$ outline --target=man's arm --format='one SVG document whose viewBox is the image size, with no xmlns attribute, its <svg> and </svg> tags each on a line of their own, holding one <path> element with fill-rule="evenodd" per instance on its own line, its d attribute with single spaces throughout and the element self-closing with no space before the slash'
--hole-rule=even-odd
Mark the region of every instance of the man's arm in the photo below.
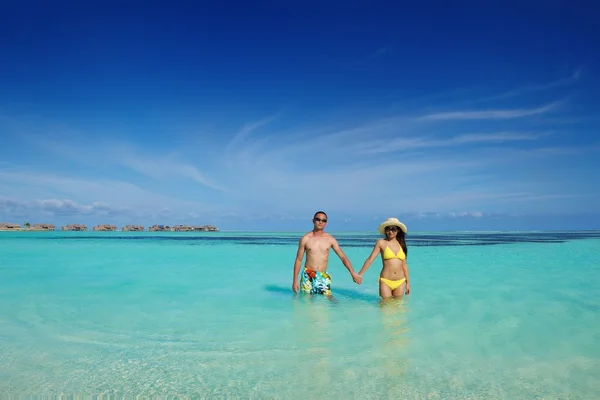
<svg viewBox="0 0 600 400">
<path fill-rule="evenodd" d="M 362 283 L 362 277 L 355 272 L 350 261 L 342 250 L 338 243 L 336 239 L 332 237 L 332 248 L 338 256 L 342 262 L 344 266 L 348 269 L 353 279 L 357 283 Z"/>
<path fill-rule="evenodd" d="M 305 235 L 299 240 L 297 252 L 294 264 L 293 273 L 293 281 L 292 288 L 295 293 L 297 293 L 299 289 L 298 278 L 299 273 L 303 257 L 304 257 L 306 242 L 307 239 Z"/>
</svg>

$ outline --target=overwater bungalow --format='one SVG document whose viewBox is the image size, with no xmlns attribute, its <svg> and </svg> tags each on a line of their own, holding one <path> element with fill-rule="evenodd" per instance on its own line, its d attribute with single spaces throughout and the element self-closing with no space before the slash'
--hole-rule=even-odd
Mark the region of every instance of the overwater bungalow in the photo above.
<svg viewBox="0 0 600 400">
<path fill-rule="evenodd" d="M 160 231 L 165 232 L 163 231 L 178 232 L 197 232 L 201 231 L 206 232 L 216 232 L 220 230 L 216 226 L 210 225 L 199 226 L 177 225 L 172 226 L 164 225 L 153 225 L 148 228 L 148 231 L 153 232 Z"/>
<path fill-rule="evenodd" d="M 88 227 L 86 225 L 82 224 L 67 224 L 69 225 L 62 226 L 61 230 L 64 231 L 87 231 L 88 229 Z"/>
<path fill-rule="evenodd" d="M 146 229 L 142 226 L 138 225 L 127 225 L 120 230 L 124 232 L 131 231 L 143 231 Z"/>
<path fill-rule="evenodd" d="M 172 229 L 169 230 L 176 232 L 188 232 L 193 230 L 194 229 L 190 226 L 182 225 L 176 225 L 170 228 Z"/>
<path fill-rule="evenodd" d="M 22 230 L 21 226 L 19 224 L 9 223 L 0 223 L 0 230 L 7 231 L 13 231 Z"/>
<path fill-rule="evenodd" d="M 206 226 L 197 227 L 195 227 L 199 229 L 197 230 L 205 231 L 216 232 L 220 231 L 218 230 L 220 229 L 213 225 L 204 225 Z"/>
<path fill-rule="evenodd" d="M 34 224 L 30 229 L 30 230 L 43 231 L 55 231 L 56 229 L 55 225 L 53 224 Z"/>
<path fill-rule="evenodd" d="M 152 232 L 163 231 L 170 231 L 170 227 L 169 226 L 161 225 L 153 225 L 148 228 L 148 231 Z"/>
<path fill-rule="evenodd" d="M 93 227 L 92 231 L 116 231 L 117 229 L 118 228 L 114 225 L 106 224 L 100 224 L 98 225 Z"/>
</svg>

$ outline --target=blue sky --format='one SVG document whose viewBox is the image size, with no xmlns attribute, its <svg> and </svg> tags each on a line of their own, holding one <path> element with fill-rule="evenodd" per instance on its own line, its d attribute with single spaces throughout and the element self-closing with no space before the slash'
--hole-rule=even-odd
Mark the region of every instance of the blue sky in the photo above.
<svg viewBox="0 0 600 400">
<path fill-rule="evenodd" d="M 152 224 L 215 224 L 222 229 L 310 230 L 312 213 L 323 208 L 330 216 L 329 230 L 375 229 L 380 221 L 392 215 L 406 222 L 410 230 L 481 229 L 600 229 L 599 155 L 600 151 L 600 48 L 596 9 L 565 2 L 488 3 L 464 2 L 449 6 L 367 2 L 340 3 L 274 2 L 252 7 L 244 3 L 143 5 L 64 5 L 16 2 L 5 6 L 0 19 L 1 50 L 0 131 L 0 222 Z"/>
</svg>

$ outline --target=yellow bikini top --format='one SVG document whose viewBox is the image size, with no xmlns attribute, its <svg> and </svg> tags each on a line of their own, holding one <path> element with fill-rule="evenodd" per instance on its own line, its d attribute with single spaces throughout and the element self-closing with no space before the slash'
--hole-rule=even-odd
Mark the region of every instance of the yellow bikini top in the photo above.
<svg viewBox="0 0 600 400">
<path fill-rule="evenodd" d="M 393 258 L 397 258 L 401 260 L 405 260 L 405 254 L 401 246 L 398 254 L 394 254 L 394 252 L 388 247 L 386 247 L 382 256 L 383 260 L 391 259 Z"/>
</svg>

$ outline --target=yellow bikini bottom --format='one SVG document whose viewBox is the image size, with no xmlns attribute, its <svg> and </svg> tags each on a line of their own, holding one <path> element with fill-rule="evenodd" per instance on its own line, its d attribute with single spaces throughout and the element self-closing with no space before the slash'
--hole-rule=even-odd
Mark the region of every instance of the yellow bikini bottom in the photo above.
<svg viewBox="0 0 600 400">
<path fill-rule="evenodd" d="M 392 290 L 394 290 L 401 286 L 406 280 L 406 278 L 403 278 L 399 280 L 390 280 L 385 278 L 381 278 L 380 276 L 379 281 L 380 281 L 384 283 Z"/>
</svg>

